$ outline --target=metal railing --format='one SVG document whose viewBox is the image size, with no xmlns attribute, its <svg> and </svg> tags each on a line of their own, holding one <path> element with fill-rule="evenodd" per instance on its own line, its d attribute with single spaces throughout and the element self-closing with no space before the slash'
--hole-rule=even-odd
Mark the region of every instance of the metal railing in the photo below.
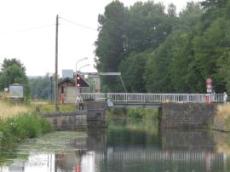
<svg viewBox="0 0 230 172">
<path fill-rule="evenodd" d="M 223 94 L 196 94 L 176 93 L 178 94 L 170 93 L 81 93 L 81 97 L 85 100 L 92 100 L 97 101 L 109 99 L 116 103 L 165 103 L 169 102 L 176 103 L 212 103 L 210 102 L 217 103 L 222 103 L 224 102 L 224 98 Z"/>
</svg>

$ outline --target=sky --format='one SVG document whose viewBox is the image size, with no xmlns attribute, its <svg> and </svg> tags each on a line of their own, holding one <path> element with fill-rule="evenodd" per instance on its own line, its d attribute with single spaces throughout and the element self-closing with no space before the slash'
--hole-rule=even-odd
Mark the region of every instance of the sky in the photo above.
<svg viewBox="0 0 230 172">
<path fill-rule="evenodd" d="M 97 19 L 99 14 L 103 14 L 105 6 L 113 0 L 110 0 L 59 0 L 0 0 L 0 64 L 2 64 L 4 58 L 17 58 L 23 63 L 26 68 L 26 74 L 29 76 L 41 76 L 54 73 L 55 55 L 55 20 L 57 13 L 60 17 L 59 22 L 60 23 L 59 32 L 59 74 L 61 75 L 62 69 L 71 69 L 76 70 L 76 65 L 79 71 L 80 70 L 84 72 L 93 72 L 97 70 L 94 68 L 95 50 L 94 42 L 96 41 L 98 32 L 97 33 L 98 24 Z M 155 0 L 155 2 L 161 2 L 167 5 L 173 2 L 177 7 L 177 11 L 179 11 L 185 7 L 187 2 L 192 0 Z M 120 0 L 125 6 L 129 6 L 139 0 Z M 81 61 L 80 60 L 86 57 L 89 59 Z"/>
</svg>

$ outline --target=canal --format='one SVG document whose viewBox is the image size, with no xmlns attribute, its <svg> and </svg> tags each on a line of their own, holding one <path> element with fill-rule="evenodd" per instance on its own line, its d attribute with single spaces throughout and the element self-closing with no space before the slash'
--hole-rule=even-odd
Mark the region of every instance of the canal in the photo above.
<svg viewBox="0 0 230 172">
<path fill-rule="evenodd" d="M 29 140 L 17 147 L 17 151 L 11 152 L 5 152 L 5 156 L 1 157 L 0 166 L 0 172 L 141 172 L 226 172 L 230 171 L 230 139 L 229 134 L 217 132 L 210 132 L 203 130 L 159 130 L 157 122 L 130 119 L 126 118 L 117 118 L 109 120 L 107 129 L 100 129 L 92 128 L 85 131 L 60 131 L 51 133 L 36 139 Z"/>
</svg>

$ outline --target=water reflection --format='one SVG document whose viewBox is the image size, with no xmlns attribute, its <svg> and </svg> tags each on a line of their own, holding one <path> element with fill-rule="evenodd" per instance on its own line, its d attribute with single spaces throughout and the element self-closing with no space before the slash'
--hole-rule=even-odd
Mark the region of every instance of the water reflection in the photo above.
<svg viewBox="0 0 230 172">
<path fill-rule="evenodd" d="M 88 130 L 86 135 L 83 135 L 74 137 L 76 133 L 64 132 L 52 134 L 54 138 L 49 136 L 37 140 L 24 145 L 20 146 L 18 154 L 24 154 L 29 157 L 15 159 L 8 165 L 6 164 L 0 168 L 0 172 L 87 172 L 163 172 L 226 172 L 230 170 L 230 164 L 229 157 L 226 153 L 228 148 L 226 146 L 227 141 L 230 141 L 228 135 L 221 133 L 202 131 L 193 131 L 165 130 L 157 134 L 153 132 L 154 128 L 147 130 L 143 127 L 134 127 L 129 123 L 119 124 L 111 124 L 107 130 Z M 220 152 L 220 141 L 224 144 L 226 152 Z"/>
</svg>

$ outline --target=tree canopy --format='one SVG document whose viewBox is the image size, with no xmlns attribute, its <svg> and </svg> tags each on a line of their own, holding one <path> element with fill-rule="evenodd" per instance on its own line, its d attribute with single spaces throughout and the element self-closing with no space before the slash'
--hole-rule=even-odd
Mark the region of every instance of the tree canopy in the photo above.
<svg viewBox="0 0 230 172">
<path fill-rule="evenodd" d="M 97 67 L 99 71 L 105 72 L 110 71 L 115 72 L 120 71 L 129 92 L 206 92 L 205 80 L 209 77 L 213 78 L 215 92 L 222 92 L 226 90 L 230 93 L 230 67 L 229 69 L 230 61 L 230 1 L 224 0 L 205 0 L 200 3 L 189 2 L 184 10 L 177 14 L 175 4 L 170 4 L 167 9 L 163 4 L 151 2 L 138 2 L 129 7 L 125 7 L 120 1 L 114 1 L 105 8 L 105 13 L 99 16 L 99 34 L 96 43 Z M 110 80 L 104 80 L 103 85 L 110 90 L 117 88 L 120 83 L 116 82 L 110 78 Z"/>
<path fill-rule="evenodd" d="M 24 94 L 27 99 L 30 95 L 30 91 L 28 83 L 28 79 L 25 72 L 26 70 L 23 64 L 18 60 L 14 58 L 12 59 L 4 59 L 3 63 L 1 67 L 0 78 L 0 90 L 2 91 L 5 89 L 3 88 L 8 88 L 10 84 L 19 83 L 17 84 L 22 84 L 24 87 Z"/>
</svg>

